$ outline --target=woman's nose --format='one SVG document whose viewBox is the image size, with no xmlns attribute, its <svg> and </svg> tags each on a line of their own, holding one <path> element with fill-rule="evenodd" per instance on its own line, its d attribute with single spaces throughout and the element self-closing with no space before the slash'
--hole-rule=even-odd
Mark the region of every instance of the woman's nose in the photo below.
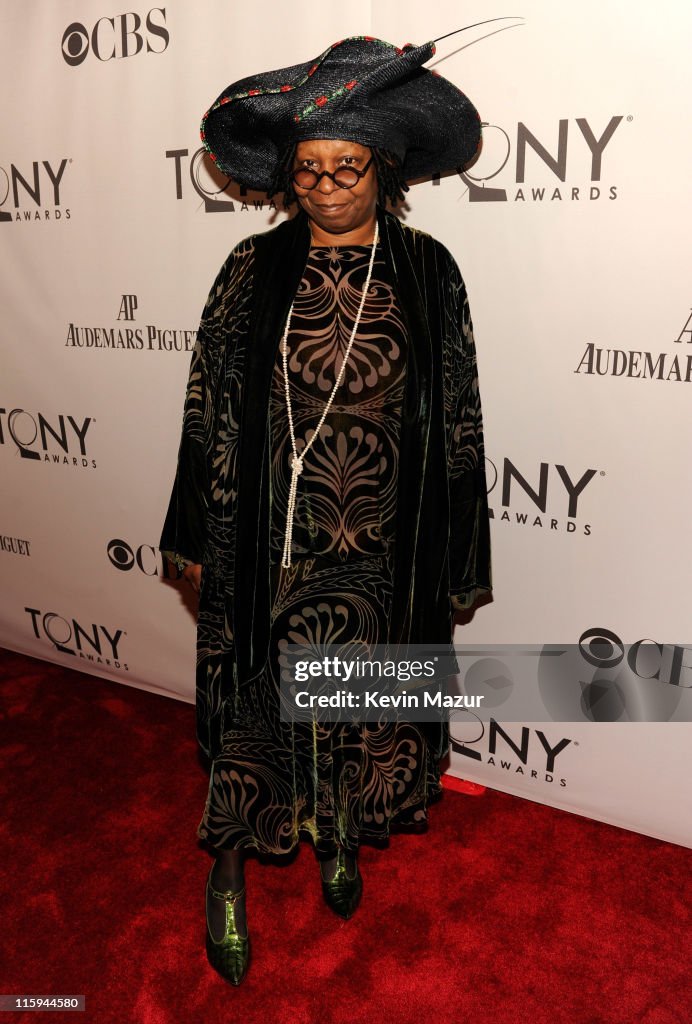
<svg viewBox="0 0 692 1024">
<path fill-rule="evenodd" d="M 334 190 L 339 188 L 333 180 L 325 174 L 321 179 L 317 186 L 317 188 L 321 193 L 326 195 L 331 194 Z"/>
</svg>

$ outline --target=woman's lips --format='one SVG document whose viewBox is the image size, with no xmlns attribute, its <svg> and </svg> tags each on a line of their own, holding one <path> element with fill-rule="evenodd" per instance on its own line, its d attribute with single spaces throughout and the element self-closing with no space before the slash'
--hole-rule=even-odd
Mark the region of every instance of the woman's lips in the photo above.
<svg viewBox="0 0 692 1024">
<path fill-rule="evenodd" d="M 327 213 L 334 213 L 343 208 L 345 204 L 315 204 L 322 212 Z"/>
</svg>

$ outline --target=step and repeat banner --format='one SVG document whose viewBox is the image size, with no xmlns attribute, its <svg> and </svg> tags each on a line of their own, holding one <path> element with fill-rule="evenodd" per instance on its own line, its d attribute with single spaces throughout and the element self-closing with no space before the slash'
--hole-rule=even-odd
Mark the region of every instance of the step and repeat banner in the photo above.
<svg viewBox="0 0 692 1024">
<path fill-rule="evenodd" d="M 468 31 L 441 42 L 430 64 L 470 94 L 484 121 L 484 150 L 471 170 L 412 186 L 402 217 L 443 241 L 457 258 L 469 290 L 479 362 L 492 522 L 494 600 L 457 625 L 455 639 L 483 651 L 489 645 L 570 645 L 584 660 L 572 689 L 541 682 L 547 714 L 540 720 L 517 720 L 517 682 L 499 657 L 483 666 L 497 678 L 493 721 L 454 718 L 449 772 L 523 796 L 691 847 L 689 688 L 692 684 L 691 557 L 692 289 L 689 255 L 692 168 L 690 35 L 692 8 L 681 0 L 560 4 L 539 0 L 512 3 L 388 0 L 321 5 L 318 19 L 278 6 L 258 16 L 252 5 L 216 0 L 119 7 L 104 0 L 36 1 L 0 10 L 2 373 L 0 383 L 0 470 L 2 474 L 0 645 L 87 672 L 190 702 L 194 686 L 195 599 L 156 549 L 176 465 L 186 379 L 201 309 L 214 276 L 236 241 L 281 222 L 284 211 L 220 178 L 205 158 L 198 134 L 202 113 L 227 84 L 249 74 L 308 60 L 345 35 L 371 34 L 397 44 L 418 43 L 469 25 Z M 657 666 L 630 658 L 631 644 L 659 653 Z"/>
</svg>

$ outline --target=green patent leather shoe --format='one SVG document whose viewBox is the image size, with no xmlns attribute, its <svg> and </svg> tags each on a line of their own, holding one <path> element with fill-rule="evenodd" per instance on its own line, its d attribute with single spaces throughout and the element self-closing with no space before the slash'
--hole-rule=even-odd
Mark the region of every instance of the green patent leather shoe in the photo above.
<svg viewBox="0 0 692 1024">
<path fill-rule="evenodd" d="M 205 910 L 207 926 L 206 931 L 206 950 L 209 963 L 224 979 L 237 986 L 241 983 L 247 971 L 250 953 L 250 944 L 249 933 L 243 936 L 238 933 L 235 917 L 235 902 L 245 894 L 245 885 L 239 891 L 217 891 L 211 884 L 211 871 L 207 883 L 208 893 L 213 897 L 225 901 L 225 930 L 223 938 L 219 941 L 215 940 L 211 933 L 206 905 Z"/>
<path fill-rule="evenodd" d="M 327 881 L 322 874 L 322 889 L 325 901 L 334 912 L 345 919 L 349 919 L 357 908 L 362 894 L 362 880 L 357 861 L 355 866 L 356 870 L 353 877 L 348 876 L 346 869 L 345 856 L 342 848 L 337 849 L 337 863 L 334 877 Z"/>
</svg>

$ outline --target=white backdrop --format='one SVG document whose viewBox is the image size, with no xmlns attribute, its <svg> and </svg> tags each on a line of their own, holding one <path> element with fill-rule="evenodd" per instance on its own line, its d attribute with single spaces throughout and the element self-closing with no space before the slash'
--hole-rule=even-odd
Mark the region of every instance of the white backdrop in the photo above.
<svg viewBox="0 0 692 1024">
<path fill-rule="evenodd" d="M 394 43 L 419 42 L 512 10 L 518 16 L 444 40 L 431 64 L 469 93 L 485 122 L 484 152 L 468 178 L 452 176 L 412 187 L 404 219 L 443 240 L 457 257 L 468 286 L 477 342 L 491 492 L 494 599 L 457 630 L 458 643 L 574 644 L 607 630 L 624 645 L 641 639 L 690 647 L 690 397 L 692 393 L 692 298 L 688 254 L 692 141 L 688 128 L 692 82 L 688 43 L 692 9 L 681 0 L 568 4 L 523 0 L 506 7 L 480 2 L 378 0 L 320 5 L 320 17 L 292 22 L 285 9 L 259 21 L 251 5 L 216 0 L 137 7 L 126 15 L 92 0 L 36 1 L 0 10 L 2 138 L 0 145 L 0 245 L 3 289 L 0 460 L 2 475 L 0 641 L 6 647 L 189 701 L 193 697 L 195 621 L 191 594 L 164 574 L 157 544 L 174 473 L 189 357 L 201 308 L 214 275 L 235 241 L 283 217 L 256 197 L 232 201 L 201 158 L 198 128 L 202 113 L 226 84 L 252 72 L 308 60 L 345 35 L 371 33 Z M 626 701 L 613 722 L 592 721 L 576 695 L 557 721 L 507 722 L 477 738 L 455 724 L 450 772 L 522 795 L 692 847 L 690 727 L 678 721 L 639 722 Z M 568 739 L 549 772 L 540 730 L 552 746 Z"/>
</svg>

